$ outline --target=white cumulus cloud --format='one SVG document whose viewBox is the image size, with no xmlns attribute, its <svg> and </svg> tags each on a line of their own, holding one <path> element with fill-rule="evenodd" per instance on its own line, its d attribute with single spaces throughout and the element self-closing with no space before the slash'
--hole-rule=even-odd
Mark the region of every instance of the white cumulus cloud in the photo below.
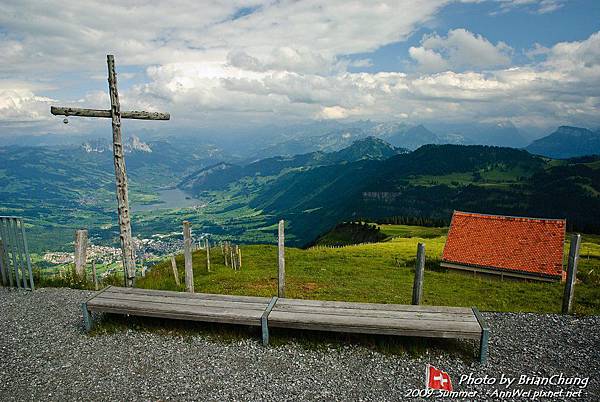
<svg viewBox="0 0 600 402">
<path fill-rule="evenodd" d="M 446 37 L 435 34 L 423 36 L 419 47 L 410 47 L 409 52 L 410 56 L 416 61 L 419 69 L 426 72 L 444 71 L 448 69 L 457 69 L 455 70 L 489 68 L 510 65 L 512 49 L 503 42 L 499 42 L 495 45 L 482 36 L 461 28 L 450 30 Z"/>
<path fill-rule="evenodd" d="M 4 0 L 0 6 L 0 55 L 0 77 L 11 77 L 11 81 L 0 81 L 0 125 L 37 122 L 47 128 L 59 122 L 48 114 L 49 98 L 58 98 L 57 103 L 85 107 L 108 107 L 105 85 L 100 78 L 106 76 L 105 53 L 115 53 L 123 108 L 171 111 L 171 125 L 220 125 L 234 121 L 242 125 L 320 119 L 357 119 L 427 121 L 476 121 L 511 120 L 520 125 L 582 124 L 587 126 L 600 124 L 600 32 L 586 39 L 533 48 L 529 62 L 515 66 L 512 59 L 513 48 L 501 41 L 496 43 L 463 28 L 451 29 L 445 34 L 426 35 L 404 55 L 413 63 L 403 71 L 353 73 L 348 67 L 372 67 L 369 53 L 388 44 L 404 41 L 450 1 L 422 0 L 417 8 L 411 0 L 369 2 L 338 0 L 327 1 L 257 0 L 224 2 L 212 1 L 136 2 L 135 6 L 122 2 L 93 0 L 83 3 L 50 1 L 42 5 L 32 0 Z M 505 4 L 506 8 L 528 7 L 537 12 L 558 3 L 523 0 Z M 72 88 L 83 87 L 81 94 Z M 60 86 L 70 89 L 62 94 Z"/>
</svg>

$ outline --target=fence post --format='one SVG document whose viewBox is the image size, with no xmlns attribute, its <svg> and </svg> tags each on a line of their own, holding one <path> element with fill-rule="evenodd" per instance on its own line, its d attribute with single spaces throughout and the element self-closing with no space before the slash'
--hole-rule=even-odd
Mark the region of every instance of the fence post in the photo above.
<svg viewBox="0 0 600 402">
<path fill-rule="evenodd" d="M 18 231 L 19 231 L 18 218 L 12 218 L 14 238 L 16 247 L 18 263 L 21 275 L 22 284 L 23 288 L 28 288 L 27 282 L 28 278 L 28 273 L 26 267 L 26 262 L 23 255 L 22 244 Z"/>
<path fill-rule="evenodd" d="M 7 267 L 5 266 L 4 253 L 4 247 L 3 242 L 0 238 L 0 269 L 2 278 L 3 286 L 7 286 L 7 277 L 6 273 L 7 271 Z"/>
<path fill-rule="evenodd" d="M 33 274 L 30 255 L 26 236 L 25 231 L 24 223 L 22 219 L 20 219 L 21 232 L 22 238 L 23 247 L 26 258 L 27 267 L 29 275 L 30 283 L 30 289 L 33 291 L 35 288 L 33 276 Z"/>
<path fill-rule="evenodd" d="M 10 249 L 9 247 L 10 241 L 8 237 L 8 230 L 5 225 L 5 219 L 2 217 L 0 217 L 0 235 L 3 240 L 2 246 L 2 250 L 4 257 L 5 265 L 4 265 L 8 278 L 10 287 L 13 287 L 14 283 L 13 272 L 12 272 L 10 256 Z"/>
<path fill-rule="evenodd" d="M 88 231 L 84 229 L 80 229 L 76 230 L 75 237 L 75 250 L 74 257 L 75 269 L 76 275 L 80 278 L 85 279 L 85 272 L 87 256 L 87 239 Z"/>
<path fill-rule="evenodd" d="M 173 273 L 175 280 L 176 284 L 179 288 L 180 285 L 180 282 L 177 268 L 175 256 L 171 256 L 171 262 Z"/>
<path fill-rule="evenodd" d="M 570 314 L 572 310 L 575 283 L 576 279 L 579 256 L 579 253 L 581 241 L 581 234 L 573 234 L 571 238 L 568 261 L 567 276 L 564 291 L 562 309 L 562 314 Z"/>
<path fill-rule="evenodd" d="M 144 258 L 144 256 L 143 251 L 140 256 L 140 260 L 141 276 L 144 277 L 146 272 L 144 264 L 145 263 Z"/>
<path fill-rule="evenodd" d="M 280 220 L 278 226 L 278 297 L 285 298 L 285 250 L 284 227 L 284 220 Z"/>
<path fill-rule="evenodd" d="M 189 292 L 194 293 L 193 267 L 192 260 L 192 253 L 191 249 L 192 245 L 191 232 L 191 225 L 189 221 L 184 221 L 183 224 L 184 248 L 185 280 L 186 287 L 186 291 Z"/>
<path fill-rule="evenodd" d="M 97 276 L 96 267 L 96 263 L 95 259 L 92 259 L 92 270 L 93 280 L 96 292 L 99 288 Z"/>
<path fill-rule="evenodd" d="M 15 277 L 15 281 L 17 288 L 21 288 L 21 281 L 19 277 L 20 272 L 19 271 L 19 265 L 17 261 L 16 253 L 16 235 L 11 227 L 11 218 L 7 218 L 6 221 L 7 229 L 6 227 L 7 233 L 7 238 L 9 241 L 11 249 L 12 262 L 14 270 Z"/>
<path fill-rule="evenodd" d="M 207 237 L 205 240 L 206 249 L 207 267 L 207 271 L 210 272 L 211 272 L 210 253 L 210 243 Z"/>
<path fill-rule="evenodd" d="M 418 243 L 416 264 L 415 269 L 415 274 L 413 287 L 412 300 L 412 305 L 418 305 L 421 303 L 423 290 L 423 282 L 425 259 L 425 245 L 422 243 Z"/>
<path fill-rule="evenodd" d="M 241 250 L 238 245 L 237 249 L 238 257 L 238 268 L 241 269 L 242 265 L 242 257 Z"/>
</svg>

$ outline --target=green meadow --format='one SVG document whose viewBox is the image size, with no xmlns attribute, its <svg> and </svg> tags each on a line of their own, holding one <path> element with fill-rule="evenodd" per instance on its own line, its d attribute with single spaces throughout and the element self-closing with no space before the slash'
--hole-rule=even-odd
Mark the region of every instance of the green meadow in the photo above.
<svg viewBox="0 0 600 402">
<path fill-rule="evenodd" d="M 482 311 L 560 313 L 564 284 L 557 283 L 526 282 L 445 270 L 438 265 L 445 242 L 447 228 L 431 228 L 401 225 L 380 225 L 381 232 L 388 237 L 381 242 L 332 248 L 316 246 L 308 249 L 286 248 L 286 296 L 292 298 L 409 304 L 411 299 L 417 243 L 425 243 L 427 257 L 423 303 L 427 305 L 476 306 Z M 272 296 L 277 294 L 277 247 L 273 245 L 241 245 L 242 267 L 238 272 L 225 266 L 220 247 L 211 248 L 211 272 L 207 271 L 205 250 L 193 252 L 194 283 L 196 292 L 260 296 Z M 582 315 L 600 314 L 600 237 L 583 235 L 578 277 L 575 293 L 574 313 Z M 184 291 L 184 267 L 183 254 L 176 257 L 181 284 L 177 287 L 170 262 L 166 260 L 155 265 L 147 275 L 137 281 L 137 287 Z"/>
</svg>

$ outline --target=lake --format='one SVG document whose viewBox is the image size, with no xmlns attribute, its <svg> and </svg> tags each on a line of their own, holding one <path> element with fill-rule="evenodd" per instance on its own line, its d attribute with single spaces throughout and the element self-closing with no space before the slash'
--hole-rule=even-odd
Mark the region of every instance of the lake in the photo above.
<svg viewBox="0 0 600 402">
<path fill-rule="evenodd" d="M 182 190 L 178 189 L 166 189 L 157 191 L 159 199 L 163 202 L 152 204 L 136 204 L 132 205 L 132 212 L 141 212 L 158 210 L 163 209 L 174 209 L 194 207 L 203 203 L 200 200 L 193 198 Z"/>
</svg>

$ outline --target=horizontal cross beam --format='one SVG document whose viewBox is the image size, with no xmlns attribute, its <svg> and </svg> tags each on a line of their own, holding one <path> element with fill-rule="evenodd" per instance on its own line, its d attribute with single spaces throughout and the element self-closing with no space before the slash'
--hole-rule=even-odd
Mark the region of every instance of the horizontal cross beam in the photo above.
<svg viewBox="0 0 600 402">
<path fill-rule="evenodd" d="M 92 117 L 111 118 L 111 110 L 92 109 L 61 107 L 51 106 L 51 113 L 54 115 L 75 116 L 84 117 Z M 124 111 L 120 113 L 121 118 L 128 119 L 155 120 L 170 120 L 170 114 L 168 113 L 155 112 L 137 111 Z"/>
</svg>

